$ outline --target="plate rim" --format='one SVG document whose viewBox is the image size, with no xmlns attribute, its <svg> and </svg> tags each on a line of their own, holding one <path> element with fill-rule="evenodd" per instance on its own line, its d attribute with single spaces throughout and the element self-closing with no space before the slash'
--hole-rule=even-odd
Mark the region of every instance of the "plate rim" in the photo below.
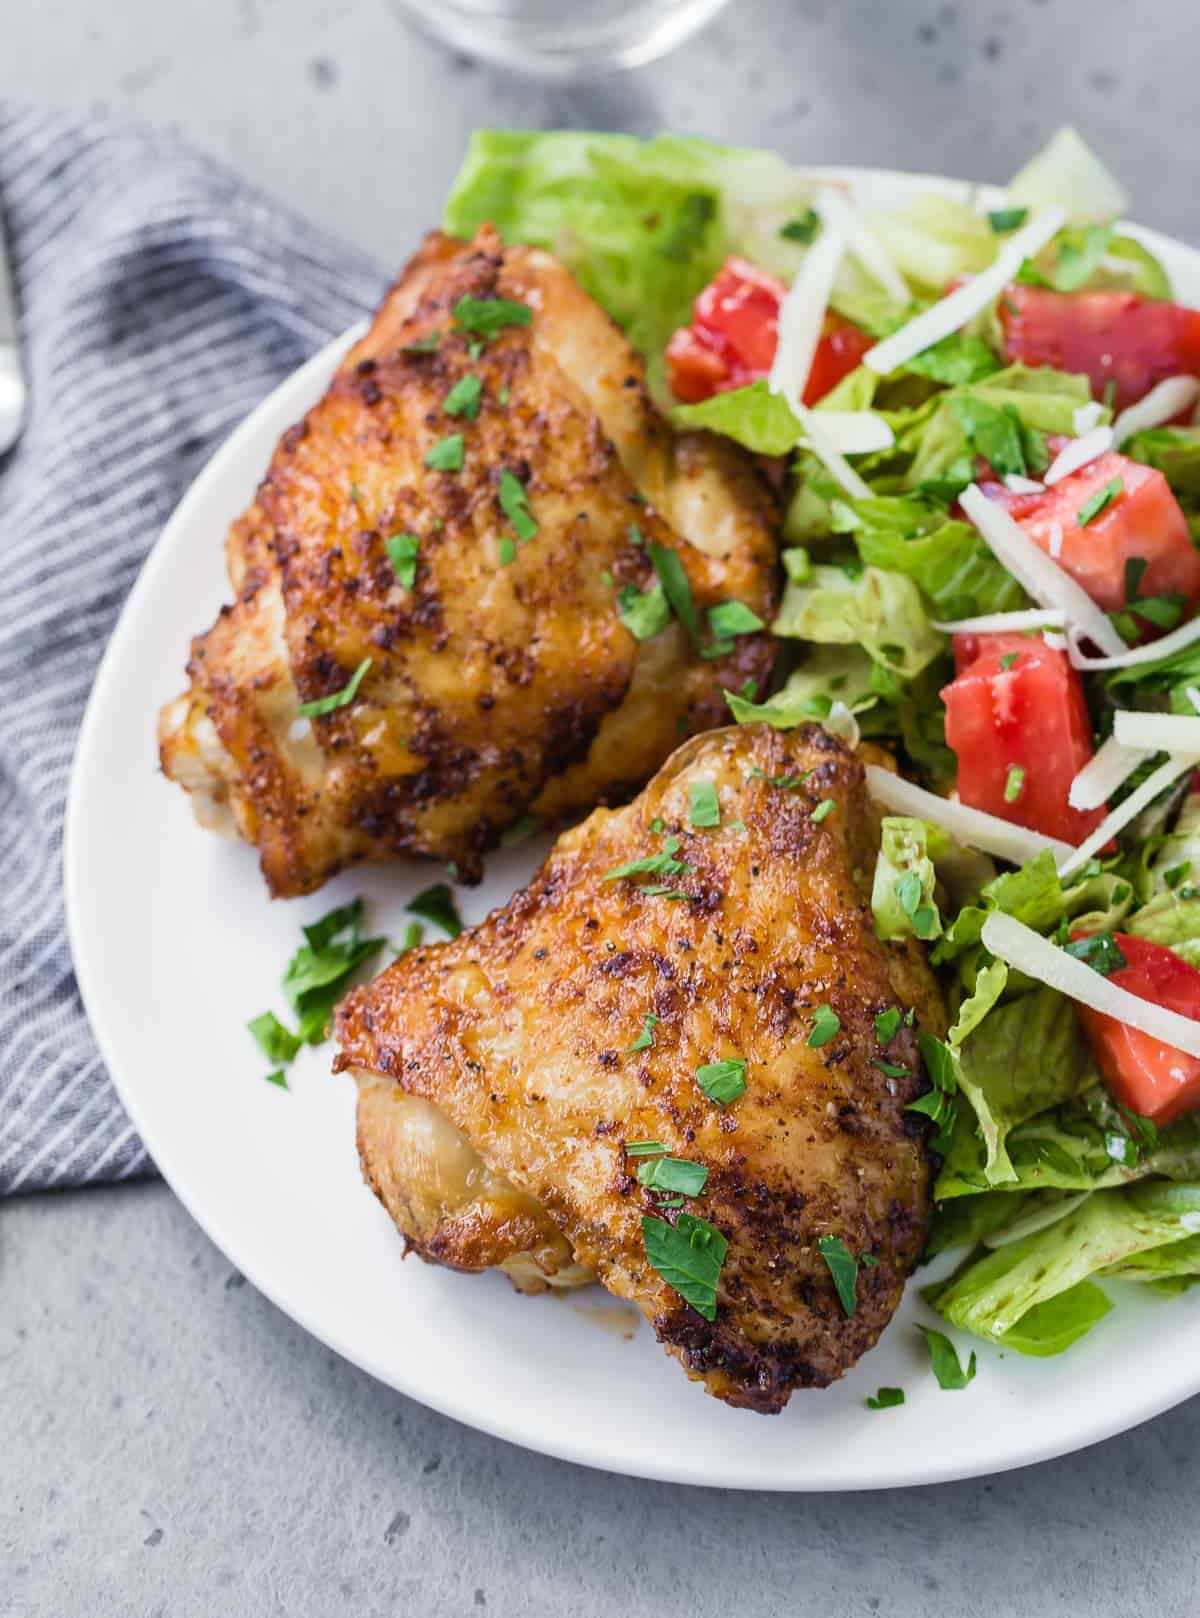
<svg viewBox="0 0 1200 1618">
<path fill-rule="evenodd" d="M 991 1476 L 1076 1453 L 1139 1426 L 1200 1392 L 1200 1368 L 1125 1404 L 1116 1417 L 1099 1419 L 1069 1438 L 1040 1443 L 1034 1436 L 998 1461 L 937 1465 L 919 1460 L 903 1469 L 881 1467 L 864 1480 L 830 1482 L 809 1476 L 782 1480 L 775 1474 L 747 1472 L 732 1480 L 715 1478 L 703 1467 L 652 1463 L 605 1446 L 604 1440 L 573 1441 L 569 1433 L 534 1434 L 495 1403 L 476 1407 L 468 1397 L 450 1397 L 438 1383 L 407 1375 L 348 1342 L 344 1332 L 314 1318 L 307 1304 L 241 1256 L 238 1229 L 227 1227 L 223 1210 L 207 1204 L 141 1104 L 137 1087 L 127 1082 L 84 939 L 82 909 L 84 810 L 80 783 L 87 759 L 100 742 L 97 733 L 109 684 L 115 679 L 124 623 L 170 566 L 173 534 L 222 482 L 244 446 L 259 435 L 259 420 L 287 394 L 328 373 L 369 326 L 365 318 L 325 344 L 263 397 L 216 449 L 183 494 L 148 553 L 110 633 L 91 688 L 73 750 L 64 815 L 62 862 L 64 908 L 73 968 L 87 1018 L 114 1089 L 166 1184 L 201 1230 L 266 1299 L 317 1340 L 383 1384 L 464 1425 L 524 1449 L 599 1471 L 671 1484 L 784 1493 L 860 1492 L 925 1486 Z M 999 195 L 1002 188 L 933 174 L 859 166 L 805 165 L 796 172 L 814 179 L 909 189 L 922 185 L 946 191 Z M 1164 245 L 1172 257 L 1191 257 L 1200 281 L 1200 251 L 1183 240 L 1135 224 L 1131 230 L 1151 246 Z"/>
</svg>

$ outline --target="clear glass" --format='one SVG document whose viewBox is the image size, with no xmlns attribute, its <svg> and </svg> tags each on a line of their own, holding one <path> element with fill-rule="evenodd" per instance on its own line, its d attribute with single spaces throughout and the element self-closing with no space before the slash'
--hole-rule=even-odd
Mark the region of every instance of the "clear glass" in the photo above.
<svg viewBox="0 0 1200 1618">
<path fill-rule="evenodd" d="M 464 54 L 538 78 L 563 81 L 600 70 L 636 67 L 662 56 L 687 39 L 727 5 L 730 0 L 390 0 L 395 9 L 431 35 Z"/>
</svg>

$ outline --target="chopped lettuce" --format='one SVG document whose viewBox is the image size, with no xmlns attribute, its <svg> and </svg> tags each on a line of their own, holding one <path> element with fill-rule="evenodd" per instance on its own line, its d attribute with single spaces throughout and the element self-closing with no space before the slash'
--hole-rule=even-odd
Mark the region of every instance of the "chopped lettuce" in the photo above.
<svg viewBox="0 0 1200 1618">
<path fill-rule="evenodd" d="M 1139 909 L 1126 925 L 1125 930 L 1131 934 L 1165 946 L 1193 966 L 1200 966 L 1200 898 L 1191 896 L 1200 891 L 1190 881 L 1183 885 L 1183 895 L 1169 888 L 1158 894 Z"/>
<path fill-rule="evenodd" d="M 771 456 L 783 455 L 796 446 L 802 435 L 802 428 L 783 397 L 770 392 L 764 379 L 747 386 L 718 393 L 697 404 L 676 406 L 672 412 L 673 421 L 681 427 L 703 429 L 730 437 L 754 453 Z"/>
<path fill-rule="evenodd" d="M 780 690 L 763 702 L 757 702 L 727 691 L 726 700 L 737 723 L 765 722 L 779 729 L 789 729 L 804 723 L 825 720 L 836 702 L 841 701 L 858 717 L 864 733 L 871 733 L 871 711 L 881 700 L 875 681 L 875 667 L 867 654 L 856 647 L 842 646 L 816 646 L 807 654 L 803 667 L 793 672 Z"/>
<path fill-rule="evenodd" d="M 1143 1254 L 1189 1237 L 1200 1228 L 1200 1185 L 1151 1183 L 1098 1192 L 1053 1225 L 980 1256 L 973 1255 L 948 1282 L 926 1289 L 924 1297 L 951 1324 L 1025 1353 L 1057 1353 L 1088 1331 L 1106 1311 L 1090 1278 Z M 1054 1299 L 1058 1304 L 1052 1315 L 1038 1312 Z"/>
<path fill-rule="evenodd" d="M 935 965 L 952 960 L 978 945 L 987 915 L 998 909 L 1040 932 L 1050 932 L 1067 918 L 1094 930 L 1110 930 L 1123 920 L 1134 900 L 1132 884 L 1117 875 L 1086 870 L 1064 888 L 1051 853 L 1046 849 L 1017 870 L 1001 874 L 982 888 L 976 903 L 963 908 L 948 927 L 935 955 Z"/>
<path fill-rule="evenodd" d="M 1040 208 L 1053 203 L 1061 204 L 1073 219 L 1107 219 L 1124 212 L 1128 199 L 1121 185 L 1071 126 L 1063 126 L 1050 140 L 1016 175 L 1007 187 L 1007 202 Z"/>
<path fill-rule="evenodd" d="M 977 273 L 991 264 L 1001 242 L 989 225 L 987 219 L 965 203 L 938 193 L 921 194 L 899 211 L 874 216 L 870 224 L 899 270 L 910 282 L 940 298 L 951 281 Z"/>
<path fill-rule="evenodd" d="M 900 679 L 911 680 L 944 653 L 945 639 L 933 629 L 917 588 L 907 576 L 867 566 L 857 578 L 851 578 L 842 567 L 816 566 L 808 583 L 789 581 L 773 629 L 777 635 L 823 644 L 862 646 L 872 659 Z"/>
<path fill-rule="evenodd" d="M 935 898 L 936 870 L 929 852 L 930 838 L 946 840 L 945 835 L 922 820 L 909 817 L 887 816 L 881 822 L 881 844 L 876 863 L 871 900 L 877 934 L 884 942 L 913 936 L 927 941 L 935 938 L 941 933 L 941 919 Z"/>
<path fill-rule="evenodd" d="M 504 239 L 539 246 L 555 252 L 647 357 L 653 381 L 661 380 L 661 354 L 672 331 L 689 320 L 691 301 L 733 250 L 787 278 L 803 260 L 803 247 L 781 235 L 783 225 L 806 210 L 813 186 L 773 153 L 722 146 L 695 138 L 664 135 L 645 141 L 623 134 L 493 131 L 475 133 L 445 206 L 444 229 L 467 238 L 486 222 L 494 224 Z"/>
</svg>

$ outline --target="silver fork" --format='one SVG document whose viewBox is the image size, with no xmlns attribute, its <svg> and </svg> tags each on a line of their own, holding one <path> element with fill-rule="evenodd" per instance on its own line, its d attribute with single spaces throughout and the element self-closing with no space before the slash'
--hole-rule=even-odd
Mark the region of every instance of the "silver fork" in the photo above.
<svg viewBox="0 0 1200 1618">
<path fill-rule="evenodd" d="M 19 338 L 16 296 L 11 270 L 2 214 L 0 214 L 0 456 L 10 449 L 20 435 L 24 421 L 27 401 L 27 385 L 23 365 Z"/>
</svg>

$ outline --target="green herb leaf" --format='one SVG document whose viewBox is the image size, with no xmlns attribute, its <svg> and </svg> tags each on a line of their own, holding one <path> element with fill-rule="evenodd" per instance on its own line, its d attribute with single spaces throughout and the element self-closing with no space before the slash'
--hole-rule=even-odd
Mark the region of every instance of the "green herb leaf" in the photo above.
<svg viewBox="0 0 1200 1618">
<path fill-rule="evenodd" d="M 988 223 L 995 234 L 1008 234 L 1017 229 L 1026 221 L 1029 211 L 1027 207 L 1012 207 L 990 211 L 987 215 Z"/>
<path fill-rule="evenodd" d="M 866 1407 L 872 1410 L 879 1410 L 901 1406 L 905 1404 L 905 1391 L 898 1387 L 879 1387 L 876 1396 L 868 1396 L 865 1401 Z"/>
<path fill-rule="evenodd" d="M 989 462 L 999 476 L 1027 474 L 1028 470 L 1020 418 L 1011 406 L 1000 408 L 971 392 L 950 397 L 950 408 L 972 447 Z"/>
<path fill-rule="evenodd" d="M 499 488 L 499 502 L 517 534 L 519 540 L 523 542 L 530 540 L 538 531 L 538 524 L 530 509 L 526 488 L 510 470 L 506 469 L 501 473 Z"/>
<path fill-rule="evenodd" d="M 667 1149 L 663 1143 L 651 1140 L 645 1140 L 626 1143 L 625 1150 L 628 1155 L 634 1157 L 644 1157 L 660 1155 L 666 1153 Z"/>
<path fill-rule="evenodd" d="M 318 699 L 300 705 L 299 712 L 302 716 L 310 718 L 322 716 L 341 708 L 352 702 L 365 676 L 372 665 L 372 658 L 368 657 L 363 659 L 351 676 L 347 684 L 339 691 Z"/>
<path fill-rule="evenodd" d="M 419 946 L 423 939 L 423 927 L 418 921 L 410 921 L 406 926 L 402 942 L 395 950 L 395 955 L 398 957 Z"/>
<path fill-rule="evenodd" d="M 1026 776 L 1024 767 L 1013 765 L 1007 771 L 1003 795 L 1004 801 L 1011 804 L 1019 800 L 1023 792 Z"/>
<path fill-rule="evenodd" d="M 1002 656 L 1000 660 L 1000 668 L 1004 671 L 1009 671 L 1016 663 L 1020 654 L 1016 652 L 1010 652 Z"/>
<path fill-rule="evenodd" d="M 910 1070 L 904 1066 L 888 1062 L 880 1057 L 873 1056 L 869 1059 L 872 1065 L 889 1077 L 896 1078 L 906 1078 L 911 1076 Z"/>
<path fill-rule="evenodd" d="M 654 1043 L 653 1031 L 660 1021 L 658 1017 L 651 1013 L 645 1013 L 642 1029 L 630 1045 L 625 1048 L 626 1055 L 652 1047 Z"/>
<path fill-rule="evenodd" d="M 689 815 L 690 823 L 693 827 L 702 828 L 718 827 L 721 822 L 721 812 L 718 794 L 714 782 L 707 780 L 694 780 L 689 785 Z"/>
<path fill-rule="evenodd" d="M 918 1329 L 925 1338 L 929 1350 L 932 1369 L 940 1387 L 944 1390 L 952 1391 L 964 1389 L 975 1377 L 977 1368 L 976 1355 L 972 1350 L 966 1370 L 961 1366 L 957 1352 L 951 1340 L 944 1334 L 936 1330 L 919 1324 Z"/>
<path fill-rule="evenodd" d="M 425 337 L 408 343 L 403 346 L 402 352 L 408 355 L 414 355 L 427 354 L 436 351 L 440 344 L 442 335 L 440 330 L 435 330 Z"/>
<path fill-rule="evenodd" d="M 643 1237 L 648 1261 L 663 1280 L 704 1318 L 712 1322 L 716 1316 L 716 1292 L 728 1244 L 721 1232 L 708 1222 L 681 1212 L 675 1225 L 649 1215 L 642 1217 Z"/>
<path fill-rule="evenodd" d="M 647 552 L 654 568 L 660 579 L 669 605 L 683 625 L 694 645 L 699 646 L 701 638 L 699 622 L 688 578 L 681 559 L 675 551 L 650 542 L 647 546 Z"/>
<path fill-rule="evenodd" d="M 747 1061 L 741 1058 L 724 1059 L 695 1068 L 695 1078 L 704 1094 L 719 1106 L 726 1106 L 743 1094 L 747 1088 L 745 1080 Z"/>
<path fill-rule="evenodd" d="M 707 616 L 710 632 L 715 636 L 721 638 L 757 632 L 766 628 L 763 620 L 741 601 L 731 600 L 717 604 L 708 610 Z"/>
<path fill-rule="evenodd" d="M 477 418 L 480 407 L 483 383 L 478 375 L 470 373 L 461 377 L 453 386 L 444 398 L 442 408 L 444 413 L 451 416 L 462 416 L 473 421 Z"/>
<path fill-rule="evenodd" d="M 670 621 L 670 610 L 661 581 L 656 580 L 649 590 L 640 593 L 633 585 L 624 586 L 618 594 L 617 605 L 618 616 L 625 628 L 639 641 L 648 639 L 661 632 Z"/>
<path fill-rule="evenodd" d="M 516 558 L 516 544 L 512 538 L 506 535 L 500 537 L 497 542 L 497 554 L 499 562 L 504 566 L 509 566 Z"/>
<path fill-rule="evenodd" d="M 478 299 L 470 295 L 463 295 L 454 306 L 453 317 L 457 326 L 488 341 L 507 326 L 529 326 L 533 316 L 532 308 L 525 303 L 498 298 Z"/>
<path fill-rule="evenodd" d="M 360 898 L 350 903 L 336 908 L 303 929 L 305 941 L 289 961 L 282 980 L 283 993 L 297 1018 L 299 1040 L 308 1044 L 318 1044 L 326 1037 L 334 1008 L 352 974 L 387 942 L 381 937 L 362 939 L 360 932 L 363 906 Z"/>
<path fill-rule="evenodd" d="M 708 1175 L 708 1167 L 688 1160 L 665 1156 L 649 1157 L 638 1166 L 637 1177 L 640 1183 L 647 1188 L 669 1192 L 675 1192 L 685 1196 L 696 1196 L 702 1194 Z"/>
<path fill-rule="evenodd" d="M 505 848 L 516 846 L 528 840 L 540 830 L 540 823 L 537 818 L 531 815 L 524 815 L 500 833 L 499 846 Z"/>
<path fill-rule="evenodd" d="M 419 535 L 409 532 L 401 532 L 389 536 L 385 541 L 385 549 L 400 584 L 407 590 L 411 590 L 414 586 L 420 541 Z"/>
<path fill-rule="evenodd" d="M 818 823 L 823 821 L 838 807 L 835 799 L 822 799 L 811 812 L 810 816 L 811 822 Z"/>
<path fill-rule="evenodd" d="M 902 1015 L 898 1008 L 892 1008 L 875 1016 L 876 1037 L 881 1045 L 887 1046 L 898 1032 L 902 1021 Z"/>
<path fill-rule="evenodd" d="M 817 1240 L 818 1251 L 828 1267 L 845 1314 L 849 1317 L 855 1316 L 857 1306 L 857 1287 L 858 1263 L 839 1235 L 824 1235 Z"/>
<path fill-rule="evenodd" d="M 765 771 L 755 766 L 750 769 L 750 776 L 764 780 L 767 785 L 773 788 L 786 791 L 794 791 L 812 775 L 813 771 L 808 770 L 796 775 L 785 775 L 774 777 L 767 776 Z"/>
<path fill-rule="evenodd" d="M 301 1040 L 294 1034 L 271 1012 L 267 1011 L 251 1020 L 246 1026 L 269 1061 L 287 1064 L 293 1060 L 301 1047 Z"/>
<path fill-rule="evenodd" d="M 462 933 L 463 927 L 452 891 L 446 883 L 439 883 L 424 889 L 404 907 L 409 913 L 421 917 L 444 932 L 451 938 L 456 938 Z"/>
<path fill-rule="evenodd" d="M 678 835 L 665 838 L 662 853 L 644 857 L 617 867 L 604 874 L 602 881 L 616 880 L 643 874 L 656 875 L 676 875 L 691 871 L 695 868 L 675 857 L 682 843 Z"/>
<path fill-rule="evenodd" d="M 801 214 L 785 223 L 779 231 L 780 238 L 808 245 L 815 240 L 820 228 L 820 218 L 815 209 L 810 207 Z"/>
<path fill-rule="evenodd" d="M 1118 475 L 1093 494 L 1076 513 L 1077 520 L 1080 526 L 1087 526 L 1122 494 L 1124 487 L 1122 476 Z"/>
<path fill-rule="evenodd" d="M 424 463 L 430 469 L 446 472 L 459 472 L 464 464 L 464 441 L 462 433 L 455 433 L 444 437 L 432 446 L 425 456 Z"/>
<path fill-rule="evenodd" d="M 836 1036 L 841 1027 L 840 1019 L 828 1004 L 823 1004 L 814 1012 L 812 1028 L 807 1040 L 808 1046 L 815 1049 L 821 1048 Z"/>
<path fill-rule="evenodd" d="M 289 1087 L 285 1071 L 282 1069 L 277 1069 L 264 1074 L 265 1081 L 288 1091 Z"/>
<path fill-rule="evenodd" d="M 1078 938 L 1067 943 L 1064 947 L 1066 953 L 1086 963 L 1103 976 L 1107 976 L 1128 966 L 1127 960 L 1111 932 L 1102 932 Z"/>
</svg>

